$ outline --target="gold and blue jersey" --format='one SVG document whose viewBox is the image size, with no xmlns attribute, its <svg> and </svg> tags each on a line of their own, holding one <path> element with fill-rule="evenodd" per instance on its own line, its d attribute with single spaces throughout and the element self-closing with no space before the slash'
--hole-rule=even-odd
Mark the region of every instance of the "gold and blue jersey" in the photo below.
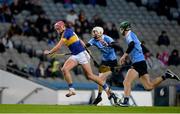
<svg viewBox="0 0 180 114">
<path fill-rule="evenodd" d="M 76 34 L 74 33 L 72 29 L 68 28 L 67 28 L 62 35 L 62 39 L 64 40 L 66 46 L 69 48 L 73 55 L 76 55 L 81 52 L 85 50 L 84 46 L 81 44 L 80 40 Z"/>
</svg>

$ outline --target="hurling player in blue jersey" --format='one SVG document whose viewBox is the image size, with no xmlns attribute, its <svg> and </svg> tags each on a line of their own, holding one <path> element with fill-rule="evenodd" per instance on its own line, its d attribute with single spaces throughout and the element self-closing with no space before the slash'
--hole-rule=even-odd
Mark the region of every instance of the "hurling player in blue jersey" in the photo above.
<svg viewBox="0 0 180 114">
<path fill-rule="evenodd" d="M 117 62 L 117 57 L 115 51 L 114 47 L 115 48 L 120 48 L 119 44 L 115 42 L 112 38 L 102 33 L 104 32 L 104 31 L 102 27 L 99 27 L 97 26 L 93 28 L 91 34 L 92 34 L 92 38 L 90 39 L 86 45 L 86 47 L 95 46 L 100 50 L 102 58 L 101 63 L 101 65 L 107 66 L 111 68 L 110 71 L 105 72 L 101 72 L 100 70 L 99 78 L 100 76 L 105 82 L 106 80 L 108 75 L 109 77 L 112 72 L 111 73 L 111 69 L 119 64 Z M 97 98 L 93 101 L 93 104 L 97 105 L 101 100 L 102 102 L 101 94 L 102 96 L 102 87 L 100 86 L 98 86 L 98 94 Z"/>
<path fill-rule="evenodd" d="M 65 79 L 68 84 L 69 88 L 69 93 L 65 95 L 68 97 L 69 97 L 76 94 L 73 85 L 72 78 L 70 72 L 71 68 L 72 69 L 79 64 L 81 65 L 87 77 L 91 80 L 102 86 L 103 88 L 106 92 L 109 98 L 110 99 L 114 99 L 113 97 L 114 95 L 110 90 L 107 84 L 99 77 L 94 74 L 93 73 L 90 64 L 90 57 L 86 50 L 85 49 L 84 45 L 85 45 L 78 37 L 73 31 L 71 28 L 68 28 L 66 27 L 64 22 L 62 21 L 58 21 L 54 26 L 54 27 L 56 30 L 61 36 L 60 40 L 56 46 L 50 50 L 46 50 L 45 49 L 44 54 L 49 55 L 47 54 L 52 54 L 59 50 L 62 46 L 62 45 L 66 45 L 68 47 L 72 54 L 65 62 L 61 70 L 62 70 L 63 74 Z"/>
<path fill-rule="evenodd" d="M 170 78 L 171 79 L 175 79 L 180 81 L 180 79 L 178 76 L 168 69 L 163 75 L 151 81 L 147 70 L 147 66 L 145 60 L 142 50 L 141 45 L 141 43 L 135 33 L 131 31 L 131 24 L 127 21 L 123 21 L 125 22 L 120 23 L 120 32 L 124 37 L 128 46 L 127 50 L 126 51 L 120 59 L 120 61 L 119 61 L 121 65 L 125 63 L 127 57 L 129 57 L 132 62 L 132 66 L 128 71 L 126 75 L 124 82 L 123 80 L 124 90 L 124 97 L 122 101 L 120 101 L 120 105 L 123 106 L 128 106 L 129 104 L 129 97 L 131 93 L 131 85 L 134 80 L 139 77 L 140 80 L 146 90 L 151 90 L 153 89 L 166 79 Z"/>
</svg>

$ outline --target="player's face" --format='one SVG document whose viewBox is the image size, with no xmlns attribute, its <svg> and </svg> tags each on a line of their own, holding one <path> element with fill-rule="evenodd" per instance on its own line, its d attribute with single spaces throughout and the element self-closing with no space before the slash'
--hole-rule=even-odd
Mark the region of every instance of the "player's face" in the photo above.
<svg viewBox="0 0 180 114">
<path fill-rule="evenodd" d="M 122 28 L 120 28 L 120 33 L 123 34 L 124 29 Z"/>
<path fill-rule="evenodd" d="M 101 38 L 98 32 L 99 31 L 93 30 L 95 31 L 92 31 L 95 39 L 97 40 Z"/>
<path fill-rule="evenodd" d="M 120 28 L 120 32 L 124 37 L 125 35 L 125 30 L 122 28 Z"/>
<path fill-rule="evenodd" d="M 61 34 L 65 29 L 65 27 L 64 26 L 60 26 L 60 27 L 55 28 L 58 33 Z"/>
</svg>

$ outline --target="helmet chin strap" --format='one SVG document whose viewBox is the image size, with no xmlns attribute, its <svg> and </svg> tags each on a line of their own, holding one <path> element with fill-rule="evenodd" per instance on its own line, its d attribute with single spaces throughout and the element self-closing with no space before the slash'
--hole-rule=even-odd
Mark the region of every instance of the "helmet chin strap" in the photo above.
<svg viewBox="0 0 180 114">
<path fill-rule="evenodd" d="M 122 33 L 123 36 L 125 36 L 125 29 Z"/>
<path fill-rule="evenodd" d="M 125 36 L 126 36 L 131 29 L 126 29 L 128 30 L 124 30 L 122 35 Z"/>
</svg>

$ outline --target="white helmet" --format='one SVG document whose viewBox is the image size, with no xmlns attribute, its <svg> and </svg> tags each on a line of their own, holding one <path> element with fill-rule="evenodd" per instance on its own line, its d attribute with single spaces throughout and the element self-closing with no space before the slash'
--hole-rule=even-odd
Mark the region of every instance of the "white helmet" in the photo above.
<svg viewBox="0 0 180 114">
<path fill-rule="evenodd" d="M 104 31 L 102 27 L 97 26 L 92 29 L 92 37 L 95 37 L 96 36 L 96 37 L 101 37 L 103 34 Z M 98 33 L 95 35 L 95 30 Z M 96 35 L 97 35 L 97 36 Z"/>
</svg>

